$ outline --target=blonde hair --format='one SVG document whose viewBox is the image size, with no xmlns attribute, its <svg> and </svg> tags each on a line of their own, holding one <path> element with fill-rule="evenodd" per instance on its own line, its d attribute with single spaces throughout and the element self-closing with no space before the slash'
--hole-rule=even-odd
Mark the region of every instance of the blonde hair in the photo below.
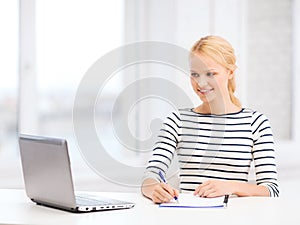
<svg viewBox="0 0 300 225">
<path fill-rule="evenodd" d="M 214 36 L 210 35 L 212 36 L 207 36 L 202 38 L 194 44 L 192 48 L 191 49 L 191 53 L 199 53 L 209 57 L 233 73 L 233 77 L 228 82 L 228 89 L 231 101 L 236 105 L 236 106 L 241 107 L 241 103 L 237 97 L 234 94 L 236 87 L 235 80 L 235 76 L 234 72 L 237 67 L 236 64 L 236 58 L 234 52 L 234 50 L 230 43 L 224 39 L 218 36 Z"/>
</svg>

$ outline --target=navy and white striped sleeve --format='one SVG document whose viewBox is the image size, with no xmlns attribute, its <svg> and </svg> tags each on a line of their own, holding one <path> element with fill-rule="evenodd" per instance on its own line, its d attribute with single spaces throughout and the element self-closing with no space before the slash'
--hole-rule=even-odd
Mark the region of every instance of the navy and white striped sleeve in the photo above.
<svg viewBox="0 0 300 225">
<path fill-rule="evenodd" d="M 254 112 L 252 117 L 253 119 L 252 124 L 252 132 L 254 141 L 252 153 L 253 153 L 254 166 L 255 166 L 256 181 L 257 185 L 263 185 L 267 187 L 270 193 L 270 197 L 279 197 L 279 187 L 277 177 L 276 161 L 275 158 L 274 141 L 273 136 L 269 121 L 266 116 L 258 112 Z"/>
<path fill-rule="evenodd" d="M 153 178 L 161 182 L 161 180 L 158 174 L 159 170 L 165 175 L 170 165 L 176 151 L 177 145 L 179 141 L 180 123 L 180 115 L 176 112 L 172 112 L 164 121 L 162 127 L 159 132 L 158 137 L 153 149 L 152 155 L 149 161 L 144 174 L 144 179 L 149 178 Z"/>
</svg>

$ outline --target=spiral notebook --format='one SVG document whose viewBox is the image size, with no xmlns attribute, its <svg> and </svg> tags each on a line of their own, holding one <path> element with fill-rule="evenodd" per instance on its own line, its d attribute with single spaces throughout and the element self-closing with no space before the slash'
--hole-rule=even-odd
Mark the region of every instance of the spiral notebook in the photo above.
<svg viewBox="0 0 300 225">
<path fill-rule="evenodd" d="M 163 207 L 169 207 L 188 208 L 222 208 L 227 206 L 229 196 L 227 195 L 219 197 L 210 198 L 206 198 L 195 196 L 191 194 L 187 194 L 183 193 L 178 195 L 178 201 L 173 200 L 170 202 L 166 203 L 162 203 L 158 206 Z"/>
</svg>

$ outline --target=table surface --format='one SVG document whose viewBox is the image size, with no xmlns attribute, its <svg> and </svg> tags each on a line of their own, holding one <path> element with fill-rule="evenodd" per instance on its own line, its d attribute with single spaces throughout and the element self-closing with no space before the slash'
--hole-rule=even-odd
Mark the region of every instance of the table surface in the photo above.
<svg viewBox="0 0 300 225">
<path fill-rule="evenodd" d="M 223 225 L 229 224 L 232 225 L 236 224 L 241 225 L 253 224 L 257 225 L 262 224 L 278 225 L 287 224 L 300 224 L 300 208 L 298 205 L 299 198 L 290 199 L 282 198 L 250 197 L 230 197 L 227 208 L 191 209 L 193 208 L 161 208 L 154 204 L 139 193 L 99 192 L 91 192 L 91 194 L 98 195 L 135 202 L 135 208 L 118 210 L 86 213 L 77 214 L 37 205 L 31 201 L 26 195 L 24 190 L 10 189 L 0 189 L 0 224 L 65 224 L 82 224 L 86 225 L 91 224 L 120 224 L 124 225 L 128 224 L 132 225 L 151 224 L 181 224 L 192 223 L 197 224 L 204 223 Z"/>
</svg>

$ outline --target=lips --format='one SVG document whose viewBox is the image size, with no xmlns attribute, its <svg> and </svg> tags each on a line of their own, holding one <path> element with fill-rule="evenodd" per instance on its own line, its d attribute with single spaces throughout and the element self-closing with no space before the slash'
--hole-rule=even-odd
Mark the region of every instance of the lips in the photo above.
<svg viewBox="0 0 300 225">
<path fill-rule="evenodd" d="M 212 91 L 213 91 L 213 88 L 209 89 L 199 89 L 198 87 L 197 91 L 204 95 L 206 95 Z"/>
</svg>

